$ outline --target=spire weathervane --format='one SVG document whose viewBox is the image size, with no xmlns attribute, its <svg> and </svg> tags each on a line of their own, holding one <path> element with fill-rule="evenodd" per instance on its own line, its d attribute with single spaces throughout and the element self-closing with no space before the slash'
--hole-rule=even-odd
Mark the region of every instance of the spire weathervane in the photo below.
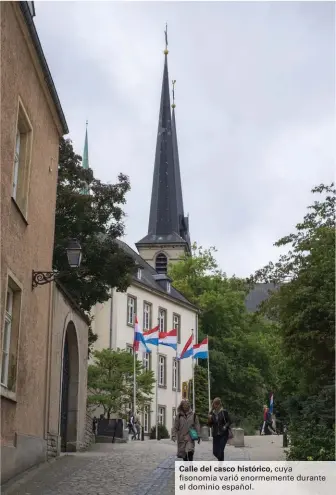
<svg viewBox="0 0 336 495">
<path fill-rule="evenodd" d="M 172 95 L 173 99 L 172 108 L 174 109 L 176 107 L 175 100 L 175 88 L 176 80 L 172 80 Z"/>
<path fill-rule="evenodd" d="M 168 39 L 167 26 L 167 22 L 166 24 L 166 28 L 164 32 L 165 34 L 165 47 L 164 54 L 167 55 L 169 53 L 168 48 Z"/>
</svg>

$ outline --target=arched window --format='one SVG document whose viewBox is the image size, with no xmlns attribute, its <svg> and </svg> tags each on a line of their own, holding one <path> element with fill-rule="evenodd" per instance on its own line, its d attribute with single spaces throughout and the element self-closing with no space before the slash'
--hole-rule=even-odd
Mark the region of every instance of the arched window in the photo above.
<svg viewBox="0 0 336 495">
<path fill-rule="evenodd" d="M 167 258 L 163 253 L 159 253 L 156 258 L 156 264 L 155 268 L 158 274 L 159 273 L 167 273 Z"/>
</svg>

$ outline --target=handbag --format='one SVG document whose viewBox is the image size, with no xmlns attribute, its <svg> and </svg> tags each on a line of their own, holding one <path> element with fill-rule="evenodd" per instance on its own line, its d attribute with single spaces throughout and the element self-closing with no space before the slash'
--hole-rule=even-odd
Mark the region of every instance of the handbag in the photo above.
<svg viewBox="0 0 336 495">
<path fill-rule="evenodd" d="M 191 438 L 191 440 L 196 441 L 200 438 L 199 437 L 197 431 L 194 427 L 190 427 L 192 428 L 189 428 L 189 434 Z M 195 413 L 194 416 L 194 422 L 195 424 L 196 415 Z"/>
<path fill-rule="evenodd" d="M 228 439 L 230 440 L 234 438 L 234 435 L 230 427 L 228 429 Z"/>
</svg>

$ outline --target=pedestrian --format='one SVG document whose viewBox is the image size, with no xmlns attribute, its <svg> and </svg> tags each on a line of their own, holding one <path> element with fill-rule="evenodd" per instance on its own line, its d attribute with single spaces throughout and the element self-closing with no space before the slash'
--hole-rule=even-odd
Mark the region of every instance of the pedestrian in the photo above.
<svg viewBox="0 0 336 495">
<path fill-rule="evenodd" d="M 141 426 L 140 421 L 138 416 L 136 416 L 135 420 L 135 424 L 136 434 L 137 440 L 141 440 L 140 439 Z"/>
<path fill-rule="evenodd" d="M 136 418 L 134 413 L 131 413 L 130 420 L 130 431 L 132 434 L 131 440 L 136 440 L 137 432 L 135 423 L 136 419 Z"/>
<path fill-rule="evenodd" d="M 260 435 L 264 435 L 265 433 L 265 429 L 267 417 L 267 409 L 268 409 L 267 405 L 264 405 L 263 408 L 263 421 L 260 428 Z"/>
<path fill-rule="evenodd" d="M 97 428 L 98 420 L 96 416 L 93 417 L 92 430 L 94 435 L 98 434 L 97 433 Z"/>
<path fill-rule="evenodd" d="M 266 435 L 276 435 L 277 433 L 274 428 L 273 425 L 272 415 L 270 412 L 269 408 L 266 406 L 265 414 L 265 418 L 263 428 L 263 433 Z"/>
<path fill-rule="evenodd" d="M 221 400 L 218 398 L 214 398 L 212 405 L 212 409 L 209 413 L 208 420 L 208 424 L 212 427 L 213 445 L 213 455 L 220 461 L 224 461 L 224 452 L 228 439 L 232 437 L 232 433 L 230 428 L 231 420 L 227 410 L 225 410 L 222 406 Z"/>
<path fill-rule="evenodd" d="M 172 432 L 172 440 L 177 442 L 177 457 L 186 461 L 193 461 L 196 440 L 200 444 L 200 424 L 197 415 L 192 410 L 188 400 L 182 400 L 177 410 L 177 416 L 176 416 Z"/>
</svg>

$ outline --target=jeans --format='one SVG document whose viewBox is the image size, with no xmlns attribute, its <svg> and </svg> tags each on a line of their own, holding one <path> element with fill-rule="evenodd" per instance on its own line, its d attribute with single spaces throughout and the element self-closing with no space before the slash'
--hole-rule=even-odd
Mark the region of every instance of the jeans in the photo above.
<svg viewBox="0 0 336 495">
<path fill-rule="evenodd" d="M 213 454 L 218 460 L 219 461 L 224 461 L 224 451 L 228 438 L 226 435 L 218 435 L 213 437 Z"/>
</svg>

